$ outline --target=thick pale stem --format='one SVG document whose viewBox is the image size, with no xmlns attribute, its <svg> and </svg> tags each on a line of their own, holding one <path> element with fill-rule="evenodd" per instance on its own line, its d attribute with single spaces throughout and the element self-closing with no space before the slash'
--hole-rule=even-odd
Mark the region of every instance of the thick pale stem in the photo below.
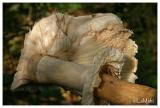
<svg viewBox="0 0 160 108">
<path fill-rule="evenodd" d="M 38 65 L 37 73 L 36 74 L 38 82 L 43 83 L 54 83 L 74 89 L 81 91 L 84 83 L 84 79 L 85 75 L 87 72 L 87 68 L 85 66 L 70 62 L 58 59 L 52 57 L 44 56 L 40 61 Z"/>
</svg>

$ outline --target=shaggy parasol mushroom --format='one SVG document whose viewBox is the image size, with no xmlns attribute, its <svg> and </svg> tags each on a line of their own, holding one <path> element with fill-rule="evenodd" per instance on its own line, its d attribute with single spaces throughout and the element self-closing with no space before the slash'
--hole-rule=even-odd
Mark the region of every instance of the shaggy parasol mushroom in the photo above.
<svg viewBox="0 0 160 108">
<path fill-rule="evenodd" d="M 82 104 L 94 104 L 94 93 L 96 88 L 99 88 L 100 84 L 102 81 L 101 74 L 105 74 L 110 75 L 118 79 L 130 82 L 134 83 L 136 77 L 135 73 L 137 69 L 137 61 L 134 56 L 137 51 L 137 46 L 134 41 L 128 38 L 134 33 L 124 27 L 122 21 L 118 17 L 111 13 L 90 15 L 75 17 L 69 15 L 65 15 L 60 13 L 53 13 L 51 16 L 44 18 L 35 24 L 32 30 L 26 37 L 24 43 L 24 47 L 21 53 L 19 64 L 17 68 L 17 72 L 14 77 L 14 80 L 12 84 L 11 89 L 13 90 L 20 86 L 29 83 L 27 82 L 48 83 L 55 83 L 72 89 L 78 91 L 82 93 Z M 106 100 L 112 102 L 113 98 L 112 100 Z"/>
</svg>

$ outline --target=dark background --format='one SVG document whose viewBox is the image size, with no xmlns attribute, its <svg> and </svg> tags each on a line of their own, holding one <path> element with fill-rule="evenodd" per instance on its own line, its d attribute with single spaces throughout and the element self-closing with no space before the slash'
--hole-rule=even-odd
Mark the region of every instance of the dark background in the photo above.
<svg viewBox="0 0 160 108">
<path fill-rule="evenodd" d="M 81 97 L 75 95 L 69 91 L 55 85 L 51 86 L 43 87 L 40 86 L 36 87 L 32 87 L 25 89 L 20 89 L 12 93 L 9 88 L 13 79 L 13 75 L 16 71 L 16 67 L 20 56 L 20 52 L 23 47 L 24 38 L 26 33 L 31 30 L 34 23 L 39 20 L 43 17 L 50 15 L 53 11 L 57 10 L 57 11 L 70 14 L 75 16 L 96 13 L 113 13 L 120 17 L 124 23 L 125 26 L 130 29 L 134 32 L 133 40 L 135 40 L 139 47 L 138 52 L 136 56 L 139 61 L 138 66 L 137 74 L 139 78 L 136 82 L 137 83 L 145 85 L 152 87 L 157 88 L 157 3 L 97 3 L 93 4 L 93 3 L 88 4 L 76 3 L 66 3 L 68 4 L 61 3 L 57 4 L 53 3 L 38 3 L 34 4 L 26 3 L 19 4 L 15 3 L 3 3 L 3 105 L 22 104 L 30 104 L 34 105 L 41 104 L 80 104 Z"/>
</svg>

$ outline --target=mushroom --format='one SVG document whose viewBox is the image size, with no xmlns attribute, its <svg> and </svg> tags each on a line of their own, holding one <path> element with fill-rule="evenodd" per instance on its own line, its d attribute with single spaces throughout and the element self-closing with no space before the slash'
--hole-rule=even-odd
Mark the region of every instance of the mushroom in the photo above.
<svg viewBox="0 0 160 108">
<path fill-rule="evenodd" d="M 73 89 L 71 90 L 79 91 L 82 95 L 82 104 L 94 104 L 94 89 L 100 85 L 101 81 L 100 73 L 104 73 L 109 74 L 115 77 L 115 78 L 134 83 L 137 77 L 135 73 L 137 69 L 137 59 L 134 57 L 137 52 L 137 46 L 133 40 L 128 38 L 134 33 L 124 27 L 122 21 L 115 15 L 111 13 L 99 13 L 94 15 L 88 15 L 75 17 L 73 16 L 60 13 L 53 13 L 52 15 L 42 19 L 35 24 L 32 30 L 26 35 L 24 43 L 24 47 L 22 50 L 21 55 L 11 88 L 13 90 L 17 88 L 22 85 L 26 84 L 30 82 L 43 83 L 55 83 Z"/>
</svg>

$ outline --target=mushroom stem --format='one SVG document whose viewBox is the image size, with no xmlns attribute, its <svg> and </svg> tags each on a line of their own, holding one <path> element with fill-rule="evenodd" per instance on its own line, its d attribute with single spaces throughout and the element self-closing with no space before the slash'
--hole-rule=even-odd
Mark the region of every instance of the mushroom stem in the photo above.
<svg viewBox="0 0 160 108">
<path fill-rule="evenodd" d="M 44 56 L 40 61 L 38 65 L 38 66 L 37 70 L 36 75 L 38 82 L 43 83 L 53 83 L 57 84 L 73 89 L 80 91 L 82 90 L 84 82 L 84 79 L 87 69 L 85 66 L 77 64 L 72 62 L 66 61 L 59 59 L 53 58 L 55 57 Z"/>
</svg>

